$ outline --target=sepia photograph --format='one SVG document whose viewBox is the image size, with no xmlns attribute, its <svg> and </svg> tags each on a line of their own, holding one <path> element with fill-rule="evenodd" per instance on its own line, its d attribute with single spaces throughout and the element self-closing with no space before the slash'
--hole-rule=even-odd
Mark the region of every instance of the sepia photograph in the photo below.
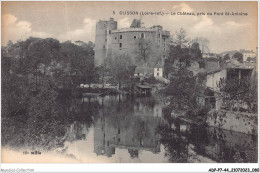
<svg viewBox="0 0 260 173">
<path fill-rule="evenodd" d="M 1 163 L 8 163 L 214 163 L 258 163 L 258 1 L 252 1 L 182 1 L 47 1 L 1 1 Z M 259 166 L 248 171 L 259 172 Z M 1 171 L 8 172 L 8 168 Z"/>
</svg>

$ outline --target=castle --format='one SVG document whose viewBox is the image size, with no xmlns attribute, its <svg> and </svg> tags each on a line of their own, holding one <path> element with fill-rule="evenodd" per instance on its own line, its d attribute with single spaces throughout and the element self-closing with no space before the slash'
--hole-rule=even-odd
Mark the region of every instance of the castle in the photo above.
<svg viewBox="0 0 260 173">
<path fill-rule="evenodd" d="M 134 58 L 138 52 L 136 49 L 137 43 L 140 39 L 147 41 L 151 44 L 151 48 L 154 52 L 148 56 L 157 56 L 156 59 L 166 59 L 168 56 L 169 46 L 171 37 L 169 31 L 163 30 L 162 26 L 158 25 L 150 27 L 142 27 L 141 20 L 134 19 L 130 27 L 131 28 L 119 29 L 117 27 L 117 21 L 110 17 L 109 21 L 101 21 L 97 22 L 96 26 L 95 49 L 95 62 L 97 66 L 103 64 L 105 59 L 114 55 L 119 52 L 120 53 L 125 53 L 134 59 Z"/>
</svg>

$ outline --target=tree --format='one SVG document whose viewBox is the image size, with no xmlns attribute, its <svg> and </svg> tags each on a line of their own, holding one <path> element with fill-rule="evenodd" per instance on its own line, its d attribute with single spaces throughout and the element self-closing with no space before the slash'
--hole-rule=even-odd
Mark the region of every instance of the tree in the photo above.
<svg viewBox="0 0 260 173">
<path fill-rule="evenodd" d="M 221 93 L 224 99 L 227 103 L 234 103 L 234 104 L 245 103 L 249 106 L 249 110 L 250 112 L 255 111 L 254 104 L 256 104 L 257 100 L 257 81 L 256 77 L 250 78 L 244 78 L 243 80 L 235 79 L 237 78 L 227 79 L 221 79 L 219 83 L 218 84 L 219 90 Z M 233 105 L 231 105 L 230 107 L 231 109 Z"/>
<path fill-rule="evenodd" d="M 170 83 L 168 87 L 164 90 L 164 94 L 168 96 L 172 96 L 170 103 L 170 107 L 174 110 L 181 112 L 183 112 L 187 115 L 192 116 L 200 116 L 201 112 L 204 108 L 199 106 L 197 102 L 197 98 L 204 93 L 205 88 L 198 83 L 198 76 L 193 76 L 192 72 L 189 69 L 190 63 L 201 59 L 201 54 L 198 43 L 194 43 L 190 49 L 186 48 L 181 48 L 181 45 L 175 46 L 170 46 L 170 52 L 169 57 L 165 64 L 165 70 L 167 74 L 171 74 L 170 79 Z"/>
<path fill-rule="evenodd" d="M 105 81 L 105 76 L 107 76 L 108 72 L 109 69 L 107 68 L 106 63 L 107 59 L 106 59 L 104 64 L 101 65 L 96 68 L 96 72 L 97 72 L 99 77 L 101 78 L 101 82 L 103 86 L 104 89 Z"/>
<path fill-rule="evenodd" d="M 16 63 L 16 60 L 12 57 L 6 57 L 2 55 L 1 62 L 2 66 L 1 73 L 2 80 L 1 89 L 2 95 L 1 99 L 2 103 L 2 116 L 5 117 L 15 116 L 21 114 L 25 112 L 28 106 L 29 96 L 29 92 L 27 84 L 27 79 L 26 77 L 22 75 L 18 75 L 13 72 L 12 71 L 12 64 Z"/>
<path fill-rule="evenodd" d="M 28 57 L 30 60 L 35 71 L 34 73 L 35 77 L 35 91 L 38 91 L 38 77 L 40 74 L 41 73 L 46 74 L 47 65 L 48 67 L 51 63 L 52 62 L 61 58 L 60 49 L 60 44 L 58 40 L 50 38 L 46 38 L 48 39 L 41 39 L 33 42 L 28 46 L 28 50 L 29 52 Z M 40 65 L 42 65 L 42 68 L 40 68 Z"/>
<path fill-rule="evenodd" d="M 250 62 L 256 62 L 256 57 L 247 57 L 247 61 Z"/>
<path fill-rule="evenodd" d="M 142 62 L 146 64 L 149 60 L 152 48 L 152 43 L 148 40 L 143 39 L 145 38 L 141 38 L 137 40 L 136 47 L 137 45 L 136 51 L 137 55 L 136 60 L 138 62 Z"/>
<path fill-rule="evenodd" d="M 169 54 L 169 58 L 165 60 L 165 63 L 164 68 L 165 68 L 164 72 L 166 76 L 167 76 L 172 73 L 174 73 L 178 71 L 178 69 L 181 69 L 187 66 L 191 63 L 191 59 L 189 49 L 187 48 L 181 48 L 181 46 L 179 45 L 176 46 L 172 45 L 170 47 Z"/>
<path fill-rule="evenodd" d="M 79 41 L 81 44 L 81 46 L 76 45 L 68 41 L 61 44 L 61 51 L 64 58 L 63 59 L 69 66 L 69 70 L 68 74 L 73 80 L 73 87 L 78 86 L 82 83 L 88 83 L 90 87 L 90 84 L 96 81 L 98 76 L 96 72 L 96 68 L 94 66 L 94 48 L 92 44 L 91 43 L 87 44 L 83 42 Z"/>
<path fill-rule="evenodd" d="M 178 112 L 183 112 L 187 115 L 192 117 L 193 116 L 199 116 L 201 109 L 197 103 L 197 97 L 204 93 L 203 92 L 205 88 L 198 84 L 196 76 L 192 76 L 190 72 L 185 68 L 181 68 L 183 69 L 179 69 L 175 74 L 175 77 L 170 78 L 170 83 L 168 87 L 165 89 L 164 93 L 168 96 L 173 96 L 170 101 L 170 105 L 172 109 L 172 110 L 176 110 Z"/>
<path fill-rule="evenodd" d="M 224 60 L 227 61 L 225 60 L 230 60 L 230 57 L 228 53 L 224 55 Z"/>
<path fill-rule="evenodd" d="M 210 44 L 209 40 L 203 37 L 195 37 L 197 38 L 193 39 L 191 43 L 198 43 L 200 47 L 200 49 L 203 55 L 205 53 L 210 53 L 210 51 L 209 44 Z"/>
<path fill-rule="evenodd" d="M 176 45 L 179 45 L 183 48 L 187 48 L 188 46 L 188 44 L 190 40 L 187 36 L 187 32 L 182 28 L 178 31 L 177 31 L 175 35 L 177 36 L 175 37 L 173 42 L 175 46 Z"/>
<path fill-rule="evenodd" d="M 243 54 L 239 52 L 236 52 L 233 56 L 232 58 L 237 60 L 238 62 L 243 63 Z"/>
<path fill-rule="evenodd" d="M 190 54 L 192 62 L 193 61 L 198 60 L 202 58 L 202 54 L 200 48 L 199 43 L 196 42 L 192 44 L 190 50 Z"/>
<path fill-rule="evenodd" d="M 107 66 L 111 75 L 112 75 L 115 81 L 117 81 L 118 85 L 119 85 L 119 89 L 121 89 L 122 82 L 129 80 L 131 77 L 131 73 L 132 75 L 130 68 L 133 64 L 130 57 L 126 54 L 122 54 L 118 53 L 113 57 L 107 59 Z"/>
</svg>

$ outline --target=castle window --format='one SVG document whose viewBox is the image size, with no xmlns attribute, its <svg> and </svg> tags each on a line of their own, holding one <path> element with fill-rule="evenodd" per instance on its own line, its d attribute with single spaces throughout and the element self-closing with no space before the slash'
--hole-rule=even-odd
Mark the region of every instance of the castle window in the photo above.
<svg viewBox="0 0 260 173">
<path fill-rule="evenodd" d="M 134 36 L 134 39 L 136 39 L 136 36 Z"/>
<path fill-rule="evenodd" d="M 105 49 L 105 45 L 104 44 L 103 49 Z"/>
<path fill-rule="evenodd" d="M 122 35 L 120 35 L 120 39 L 122 39 Z"/>
<path fill-rule="evenodd" d="M 111 34 L 111 30 L 109 30 L 109 34 Z"/>
<path fill-rule="evenodd" d="M 120 142 L 120 138 L 118 138 L 118 142 Z"/>
<path fill-rule="evenodd" d="M 165 51 L 166 51 L 165 47 L 164 50 Z"/>
<path fill-rule="evenodd" d="M 144 33 L 141 33 L 141 38 L 145 38 L 145 37 Z"/>
<path fill-rule="evenodd" d="M 166 55 L 163 55 L 163 58 L 166 58 Z"/>
<path fill-rule="evenodd" d="M 105 39 L 105 43 L 107 40 L 108 39 Z"/>
<path fill-rule="evenodd" d="M 165 38 L 163 38 L 163 39 L 165 43 Z"/>
<path fill-rule="evenodd" d="M 157 68 L 157 71 L 159 71 L 159 68 Z"/>
<path fill-rule="evenodd" d="M 159 33 L 159 39 L 161 35 Z"/>
<path fill-rule="evenodd" d="M 119 43 L 119 47 L 122 48 L 122 43 Z"/>
<path fill-rule="evenodd" d="M 117 38 L 118 37 L 115 37 L 115 41 Z"/>
<path fill-rule="evenodd" d="M 118 129 L 118 134 L 120 134 L 120 129 Z"/>
<path fill-rule="evenodd" d="M 157 73 L 157 76 L 159 76 L 159 73 Z"/>
</svg>

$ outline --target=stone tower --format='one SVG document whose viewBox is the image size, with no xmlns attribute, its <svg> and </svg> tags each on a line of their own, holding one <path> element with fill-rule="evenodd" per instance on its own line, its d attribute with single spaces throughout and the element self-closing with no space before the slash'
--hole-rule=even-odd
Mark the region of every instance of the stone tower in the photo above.
<svg viewBox="0 0 260 173">
<path fill-rule="evenodd" d="M 117 29 L 117 22 L 112 18 L 110 18 L 109 21 L 101 21 L 97 22 L 96 27 L 95 47 L 95 64 L 97 65 L 102 65 L 105 59 L 108 55 L 108 38 L 112 31 Z"/>
</svg>

